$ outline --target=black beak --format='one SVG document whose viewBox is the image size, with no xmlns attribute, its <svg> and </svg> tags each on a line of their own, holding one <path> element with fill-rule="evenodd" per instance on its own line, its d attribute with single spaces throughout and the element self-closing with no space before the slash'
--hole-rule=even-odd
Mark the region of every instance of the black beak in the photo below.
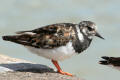
<svg viewBox="0 0 120 80">
<path fill-rule="evenodd" d="M 105 39 L 97 32 L 96 32 L 95 36 L 100 37 L 98 38 Z"/>
</svg>

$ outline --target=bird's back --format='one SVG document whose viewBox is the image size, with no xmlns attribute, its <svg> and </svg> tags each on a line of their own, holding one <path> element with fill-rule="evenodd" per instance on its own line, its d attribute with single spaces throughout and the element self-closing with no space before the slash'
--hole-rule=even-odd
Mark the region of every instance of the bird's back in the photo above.
<svg viewBox="0 0 120 80">
<path fill-rule="evenodd" d="M 9 36 L 3 36 L 4 41 L 5 40 L 14 42 L 20 44 L 27 46 L 29 46 L 37 48 L 41 48 L 50 49 L 58 47 L 65 45 L 70 41 L 72 41 L 75 37 L 75 32 L 73 28 L 74 25 L 75 27 L 75 24 L 67 23 L 59 23 L 61 24 L 56 24 L 50 25 L 36 29 L 28 31 L 23 31 L 17 32 L 17 35 Z"/>
</svg>

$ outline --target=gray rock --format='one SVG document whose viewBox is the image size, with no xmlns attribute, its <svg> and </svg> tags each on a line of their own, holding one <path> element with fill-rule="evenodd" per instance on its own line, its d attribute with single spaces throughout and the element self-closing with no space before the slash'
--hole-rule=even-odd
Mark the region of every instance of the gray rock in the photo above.
<svg viewBox="0 0 120 80">
<path fill-rule="evenodd" d="M 74 76 L 75 77 L 65 76 L 67 75 L 62 75 L 58 73 L 57 73 L 51 68 L 45 65 L 32 63 L 24 60 L 13 58 L 7 57 L 9 56 L 0 55 L 0 80 L 80 80 L 80 79 Z"/>
</svg>

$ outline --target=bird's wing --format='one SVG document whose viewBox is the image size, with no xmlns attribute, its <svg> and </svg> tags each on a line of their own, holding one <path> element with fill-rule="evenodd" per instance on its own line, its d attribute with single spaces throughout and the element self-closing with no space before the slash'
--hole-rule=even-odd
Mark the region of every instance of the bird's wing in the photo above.
<svg viewBox="0 0 120 80">
<path fill-rule="evenodd" d="M 40 28 L 28 31 L 21 31 L 17 33 L 19 34 L 12 36 L 3 36 L 3 39 L 6 40 L 21 44 L 26 46 L 30 46 L 38 48 L 45 48 L 49 49 L 65 45 L 71 40 L 72 41 L 75 37 L 75 32 L 73 28 L 74 25 L 75 27 L 75 24 L 67 23 L 59 23 L 61 24 L 56 24 L 50 25 Z"/>
<path fill-rule="evenodd" d="M 103 56 L 102 58 L 105 60 L 100 61 L 100 64 L 107 65 L 119 66 L 120 68 L 120 57 L 111 57 Z"/>
<path fill-rule="evenodd" d="M 15 33 L 19 34 L 28 33 L 30 32 L 35 33 L 39 33 L 37 34 L 42 33 L 50 33 L 48 34 L 56 33 L 58 29 L 59 31 L 60 27 L 61 29 L 64 28 L 68 29 L 69 27 L 74 26 L 77 24 L 67 23 L 57 23 L 59 24 L 55 24 L 44 26 L 33 30 L 23 31 L 19 31 Z"/>
</svg>

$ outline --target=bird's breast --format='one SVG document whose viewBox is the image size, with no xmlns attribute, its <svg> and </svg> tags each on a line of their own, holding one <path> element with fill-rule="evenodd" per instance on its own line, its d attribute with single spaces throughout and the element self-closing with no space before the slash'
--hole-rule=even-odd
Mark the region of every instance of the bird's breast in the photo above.
<svg viewBox="0 0 120 80">
<path fill-rule="evenodd" d="M 76 54 L 76 53 L 72 45 L 72 42 L 68 42 L 65 46 L 61 46 L 53 49 L 45 49 L 39 48 L 29 47 L 27 46 L 28 49 L 32 52 L 40 56 L 50 59 L 56 60 L 59 61 L 57 60 L 61 61 L 65 59 L 69 58 L 74 55 Z"/>
<path fill-rule="evenodd" d="M 73 43 L 73 47 L 76 53 L 80 53 L 88 48 L 91 42 L 92 41 L 84 38 L 84 41 L 82 42 L 78 39 L 76 39 Z"/>
</svg>

